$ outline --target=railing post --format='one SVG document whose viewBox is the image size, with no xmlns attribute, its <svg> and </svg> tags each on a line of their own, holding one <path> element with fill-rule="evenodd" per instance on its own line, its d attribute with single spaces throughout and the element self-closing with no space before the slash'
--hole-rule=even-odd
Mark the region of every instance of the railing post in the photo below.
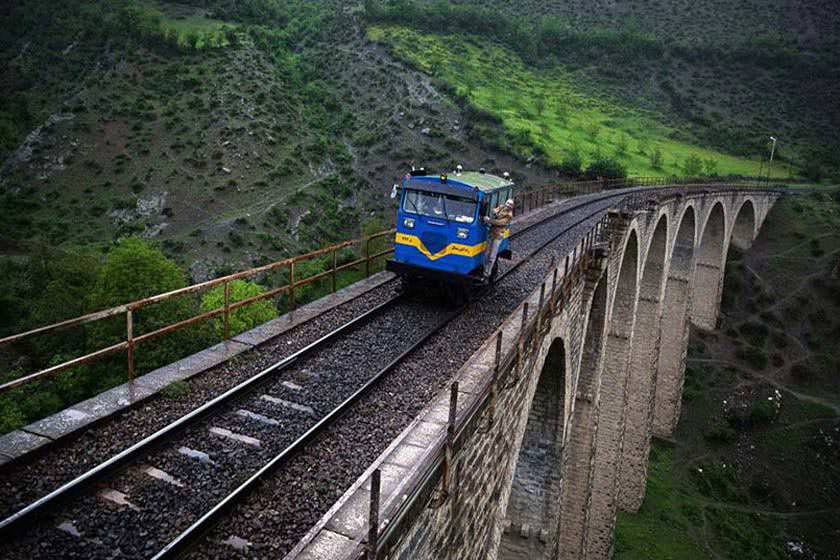
<svg viewBox="0 0 840 560">
<path fill-rule="evenodd" d="M 379 511 L 381 475 L 380 468 L 372 472 L 371 481 L 369 519 L 369 527 L 366 560 L 375 560 L 377 555 L 378 541 Z"/>
<path fill-rule="evenodd" d="M 365 277 L 370 277 L 370 237 L 366 237 L 364 240 L 365 260 Z"/>
<path fill-rule="evenodd" d="M 127 357 L 128 381 L 133 382 L 135 370 L 134 359 L 134 347 L 133 324 L 133 311 L 129 308 L 126 312 L 127 351 Z"/>
<path fill-rule="evenodd" d="M 524 331 L 526 327 L 527 323 L 528 315 L 529 304 L 526 300 L 523 305 L 523 309 L 520 330 L 522 335 L 524 336 Z"/>
<path fill-rule="evenodd" d="M 455 424 L 457 417 L 457 413 L 458 381 L 454 381 L 451 385 L 450 390 L 450 401 L 445 452 L 442 477 L 442 488 L 444 497 L 448 496 L 450 487 L 450 479 L 453 453 L 455 430 Z"/>
<path fill-rule="evenodd" d="M 230 290 L 230 282 L 225 281 L 223 285 L 224 297 L 224 330 L 223 335 L 225 340 L 228 340 L 230 335 Z"/>
<path fill-rule="evenodd" d="M 291 260 L 289 264 L 289 309 L 294 310 L 296 306 L 295 297 L 295 261 Z"/>
<path fill-rule="evenodd" d="M 498 390 L 497 386 L 501 362 L 501 355 L 502 339 L 503 333 L 499 329 L 496 339 L 494 365 L 493 374 L 490 386 L 489 406 L 489 413 L 488 425 L 491 426 L 494 424 L 497 395 Z"/>
<path fill-rule="evenodd" d="M 336 269 L 337 267 L 337 251 L 335 247 L 333 247 L 332 254 L 332 267 L 331 282 L 332 292 L 335 293 L 337 288 L 337 277 L 336 279 L 337 273 Z"/>
</svg>

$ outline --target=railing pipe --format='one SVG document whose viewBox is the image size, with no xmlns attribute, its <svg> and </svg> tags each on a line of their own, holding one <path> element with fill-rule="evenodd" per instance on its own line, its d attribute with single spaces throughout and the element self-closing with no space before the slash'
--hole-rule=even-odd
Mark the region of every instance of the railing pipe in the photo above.
<svg viewBox="0 0 840 560">
<path fill-rule="evenodd" d="M 135 367 L 134 362 L 134 346 L 133 323 L 133 313 L 131 309 L 127 309 L 126 312 L 126 332 L 127 354 L 127 373 L 129 382 L 133 381 L 134 377 L 134 371 Z"/>
<path fill-rule="evenodd" d="M 224 296 L 223 328 L 224 340 L 228 340 L 230 337 L 230 282 L 225 282 L 223 286 Z"/>
</svg>

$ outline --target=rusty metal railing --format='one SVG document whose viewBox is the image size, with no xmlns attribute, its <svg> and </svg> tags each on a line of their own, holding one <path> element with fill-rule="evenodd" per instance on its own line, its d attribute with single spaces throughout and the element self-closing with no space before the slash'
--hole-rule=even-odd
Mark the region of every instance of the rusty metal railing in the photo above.
<svg viewBox="0 0 840 560">
<path fill-rule="evenodd" d="M 121 315 L 125 317 L 125 337 L 123 341 L 4 383 L 0 387 L 0 394 L 34 381 L 46 379 L 66 370 L 95 361 L 122 351 L 127 352 L 127 373 L 129 381 L 133 380 L 135 372 L 135 353 L 138 345 L 203 321 L 223 315 L 223 339 L 230 339 L 230 320 L 231 312 L 259 301 L 285 294 L 288 298 L 288 310 L 294 310 L 296 306 L 295 291 L 330 276 L 331 292 L 337 291 L 337 273 L 347 269 L 363 266 L 365 277 L 370 276 L 373 263 L 394 251 L 392 246 L 371 255 L 371 242 L 394 233 L 393 228 L 360 238 L 332 245 L 307 253 L 186 287 L 34 329 L 0 339 L 0 347 L 23 342 L 34 337 L 88 324 Z M 221 307 L 162 327 L 140 335 L 135 334 L 135 313 L 145 307 L 181 296 L 205 291 L 223 285 L 224 300 Z M 230 301 L 230 288 L 233 281 L 256 276 L 283 269 L 288 269 L 288 280 L 286 284 L 236 302 Z M 331 264 L 328 270 L 303 278 L 296 277 L 296 264 L 310 259 L 331 255 Z M 338 252 L 358 246 L 362 256 L 349 262 L 338 264 Z"/>
<path fill-rule="evenodd" d="M 744 185 L 713 185 L 705 183 L 678 186 L 653 193 L 640 192 L 631 194 L 615 206 L 617 212 L 605 214 L 583 235 L 563 260 L 553 263 L 540 287 L 536 310 L 529 310 L 528 300 L 513 314 L 521 313 L 520 330 L 505 342 L 502 327 L 493 335 L 495 350 L 492 369 L 475 391 L 477 398 L 471 400 L 464 410 L 458 410 L 458 400 L 450 397 L 449 423 L 446 432 L 418 461 L 419 466 L 402 486 L 401 499 L 388 503 L 385 510 L 375 512 L 375 519 L 389 519 L 388 525 L 377 535 L 376 548 L 367 552 L 366 560 L 384 557 L 395 550 L 405 529 L 426 510 L 439 507 L 447 500 L 457 500 L 457 478 L 453 481 L 448 475 L 472 434 L 484 434 L 492 427 L 497 414 L 496 403 L 501 394 L 519 385 L 532 369 L 539 345 L 550 328 L 552 318 L 560 314 L 573 296 L 574 287 L 598 259 L 606 256 L 597 249 L 611 243 L 616 232 L 613 222 L 636 212 L 646 210 L 652 197 L 660 204 L 689 194 L 694 186 L 705 187 L 713 192 L 740 193 L 755 191 Z M 363 558 L 352 553 L 346 558 Z M 768 194 L 781 194 L 769 188 Z M 456 380 L 451 390 L 458 390 Z M 381 507 L 378 495 L 375 506 Z"/>
<path fill-rule="evenodd" d="M 0 385 L 0 394 L 34 381 L 46 379 L 66 370 L 102 359 L 108 356 L 125 351 L 127 355 L 127 375 L 129 382 L 135 377 L 135 356 L 138 345 L 206 320 L 223 315 L 223 339 L 230 339 L 230 316 L 232 311 L 260 301 L 286 294 L 289 311 L 296 308 L 296 290 L 330 276 L 331 292 L 337 291 L 337 272 L 364 265 L 365 278 L 371 274 L 371 263 L 393 252 L 392 246 L 370 255 L 370 242 L 394 233 L 394 228 L 358 239 L 346 241 L 304 254 L 183 288 L 30 330 L 0 339 L 0 347 L 16 344 L 38 336 L 88 324 L 121 315 L 125 317 L 125 338 L 120 342 L 15 379 Z M 672 185 L 706 187 L 714 183 L 725 182 L 723 178 L 682 178 L 638 177 L 621 179 L 602 179 L 551 184 L 515 194 L 515 212 L 520 215 L 539 209 L 559 199 L 627 187 Z M 198 293 L 220 285 L 224 287 L 223 306 L 139 335 L 135 335 L 135 314 L 142 308 L 188 294 Z M 230 282 L 279 270 L 285 267 L 289 273 L 287 283 L 246 299 L 234 302 L 230 300 Z M 302 279 L 296 276 L 296 263 L 330 254 L 332 263 L 329 269 Z M 357 246 L 361 251 L 361 258 L 339 265 L 337 259 L 338 251 Z M 766 183 L 744 180 L 741 186 L 766 186 Z"/>
</svg>

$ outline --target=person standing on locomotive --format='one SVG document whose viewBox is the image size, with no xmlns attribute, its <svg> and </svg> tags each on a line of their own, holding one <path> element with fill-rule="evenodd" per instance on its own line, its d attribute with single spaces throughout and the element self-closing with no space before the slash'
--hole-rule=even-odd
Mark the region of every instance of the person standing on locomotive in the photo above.
<svg viewBox="0 0 840 560">
<path fill-rule="evenodd" d="M 488 279 L 492 272 L 493 266 L 496 260 L 500 245 L 504 237 L 505 232 L 512 220 L 513 216 L 514 201 L 509 199 L 503 204 L 492 210 L 493 217 L 484 217 L 483 222 L 491 226 L 488 241 L 486 252 L 486 259 L 484 265 L 484 277 Z"/>
</svg>

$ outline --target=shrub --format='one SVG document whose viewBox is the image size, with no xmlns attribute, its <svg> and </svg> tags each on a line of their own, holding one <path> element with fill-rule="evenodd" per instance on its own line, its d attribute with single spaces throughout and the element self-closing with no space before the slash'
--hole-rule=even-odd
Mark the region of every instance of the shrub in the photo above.
<svg viewBox="0 0 840 560">
<path fill-rule="evenodd" d="M 754 321 L 747 321 L 738 328 L 742 334 L 751 345 L 758 347 L 763 346 L 769 334 L 769 330 L 767 326 L 761 323 Z"/>
<path fill-rule="evenodd" d="M 560 164 L 558 170 L 562 176 L 577 177 L 581 175 L 582 169 L 582 161 L 579 152 L 573 151 L 566 155 Z"/>
<path fill-rule="evenodd" d="M 703 173 L 707 176 L 712 177 L 716 177 L 718 174 L 718 162 L 712 158 L 708 158 L 703 161 Z"/>
<path fill-rule="evenodd" d="M 230 312 L 229 323 L 231 337 L 277 317 L 277 311 L 271 300 L 260 300 L 249 305 L 238 308 Z M 250 298 L 265 292 L 264 288 L 255 283 L 242 280 L 236 280 L 230 283 L 230 303 L 232 303 Z M 201 312 L 208 312 L 224 306 L 224 286 L 220 285 L 207 292 L 203 297 L 201 303 Z M 214 320 L 214 327 L 217 335 L 224 336 L 224 319 L 222 315 L 217 315 Z"/>
<path fill-rule="evenodd" d="M 823 177 L 823 171 L 822 164 L 818 160 L 813 157 L 811 157 L 805 164 L 802 170 L 805 177 L 810 180 L 815 182 L 820 181 Z"/>
<path fill-rule="evenodd" d="M 735 430 L 728 422 L 722 421 L 717 421 L 703 433 L 704 438 L 710 442 L 723 443 L 729 443 L 735 440 L 737 436 L 737 432 Z"/>
<path fill-rule="evenodd" d="M 740 360 L 746 363 L 754 369 L 759 370 L 763 370 L 766 368 L 768 360 L 766 353 L 762 350 L 752 347 L 741 347 L 736 352 L 736 357 Z"/>
<path fill-rule="evenodd" d="M 585 177 L 594 179 L 598 177 L 609 178 L 623 178 L 627 176 L 626 168 L 619 162 L 611 158 L 600 158 L 590 163 L 585 172 Z"/>
<path fill-rule="evenodd" d="M 184 287 L 186 283 L 185 275 L 175 262 L 168 259 L 161 252 L 135 236 L 121 240 L 110 252 L 104 265 L 100 268 L 90 297 L 89 306 L 92 310 L 115 306 Z M 196 348 L 204 345 L 204 338 L 194 329 L 183 329 L 142 345 L 136 355 L 137 370 L 146 370 L 179 359 L 187 348 Z M 152 331 L 195 315 L 193 299 L 185 298 L 175 298 L 142 308 L 135 313 L 134 320 L 135 335 Z M 121 316 L 116 320 L 98 321 L 91 329 L 92 349 L 99 349 L 125 338 L 125 322 Z"/>
<path fill-rule="evenodd" d="M 622 133 L 618 135 L 616 142 L 616 154 L 621 157 L 627 153 L 628 145 L 628 139 L 626 135 Z"/>
<path fill-rule="evenodd" d="M 176 400 L 189 393 L 190 389 L 189 384 L 183 381 L 175 381 L 162 389 L 161 393 L 164 398 L 171 400 Z"/>
<path fill-rule="evenodd" d="M 0 434 L 4 434 L 18 428 L 26 423 L 26 418 L 20 409 L 19 405 L 13 397 L 9 396 L 0 398 Z"/>
<path fill-rule="evenodd" d="M 663 161 L 663 156 L 661 151 L 657 146 L 650 154 L 650 163 L 652 168 L 657 170 L 661 169 Z"/>
<path fill-rule="evenodd" d="M 703 162 L 697 155 L 691 154 L 685 160 L 682 167 L 684 175 L 688 177 L 694 177 L 698 176 L 702 173 L 703 169 Z"/>
<path fill-rule="evenodd" d="M 755 424 L 766 424 L 771 422 L 775 419 L 777 411 L 777 407 L 774 401 L 765 399 L 763 400 L 759 400 L 753 403 L 750 412 L 750 419 Z"/>
</svg>

